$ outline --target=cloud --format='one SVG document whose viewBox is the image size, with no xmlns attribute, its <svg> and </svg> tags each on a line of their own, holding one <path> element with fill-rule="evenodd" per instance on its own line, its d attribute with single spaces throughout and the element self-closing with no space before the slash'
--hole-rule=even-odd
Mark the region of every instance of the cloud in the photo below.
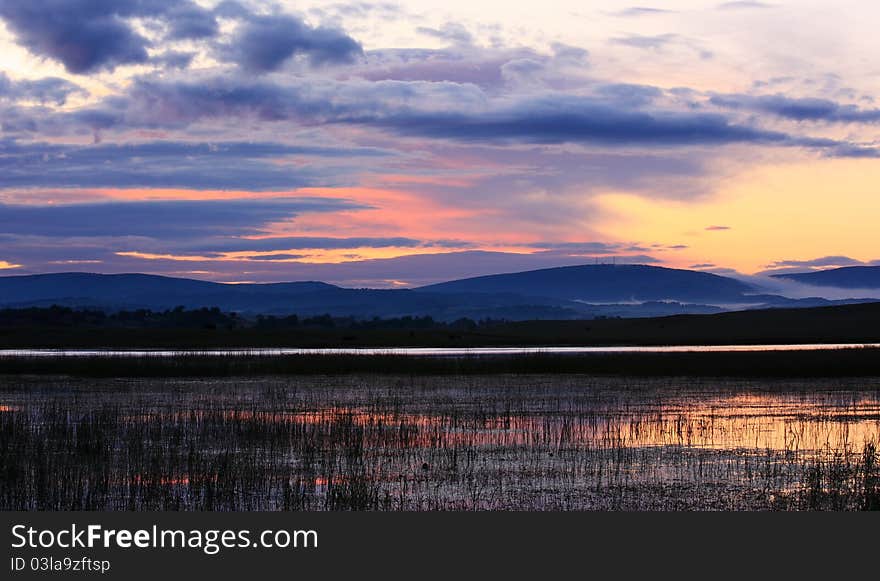
<svg viewBox="0 0 880 581">
<path fill-rule="evenodd" d="M 620 37 L 612 38 L 610 43 L 643 50 L 661 51 L 666 49 L 673 45 L 678 45 L 696 52 L 703 59 L 709 59 L 713 57 L 713 52 L 704 48 L 697 42 L 689 38 L 673 33 L 666 33 L 657 35 L 631 35 Z"/>
<path fill-rule="evenodd" d="M 725 2 L 717 6 L 721 10 L 732 10 L 755 9 L 765 9 L 774 7 L 773 4 L 757 1 L 743 0 L 735 1 Z"/>
<path fill-rule="evenodd" d="M 651 7 L 633 6 L 614 12 L 610 12 L 611 15 L 619 17 L 636 17 L 665 14 L 676 13 L 672 10 Z"/>
<path fill-rule="evenodd" d="M 5 72 L 0 71 L 0 98 L 12 101 L 32 101 L 42 104 L 52 104 L 60 106 L 65 104 L 69 96 L 76 94 L 88 96 L 88 91 L 76 84 L 61 78 L 53 77 L 48 77 L 36 80 L 23 79 L 19 80 L 11 80 Z"/>
<path fill-rule="evenodd" d="M 293 57 L 303 55 L 313 65 L 351 63 L 364 52 L 359 43 L 339 29 L 323 27 L 312 27 L 296 17 L 283 14 L 262 15 L 248 14 L 240 25 L 237 33 L 229 43 L 223 46 L 221 53 L 247 71 L 254 73 L 264 73 L 277 70 Z"/>
<path fill-rule="evenodd" d="M 214 43 L 219 53 L 250 72 L 262 73 L 277 70 L 290 58 L 303 54 L 312 65 L 350 62 L 363 53 L 361 45 L 341 30 L 328 27 L 312 27 L 299 18 L 274 9 L 271 14 L 258 14 L 236 2 L 223 2 L 213 10 L 206 9 L 191 0 L 35 0 L 26 2 L 0 2 L 0 16 L 14 34 L 16 42 L 34 54 L 58 61 L 71 73 L 84 74 L 105 70 L 110 71 L 121 65 L 144 64 L 151 60 L 149 50 L 169 42 L 213 39 L 219 35 L 218 16 L 238 20 L 238 26 L 231 41 Z M 162 31 L 158 38 L 149 31 Z"/>
<path fill-rule="evenodd" d="M 818 98 L 791 98 L 780 94 L 755 96 L 738 94 L 731 95 L 713 95 L 709 101 L 716 106 L 732 109 L 742 109 L 755 112 L 771 114 L 784 118 L 797 121 L 810 121 L 856 123 L 875 123 L 880 122 L 880 109 L 863 109 L 851 104 L 841 104 L 831 100 Z"/>
<path fill-rule="evenodd" d="M 430 37 L 460 45 L 468 45 L 472 44 L 474 39 L 472 34 L 461 24 L 456 22 L 447 22 L 441 28 L 417 27 L 417 32 Z"/>
<path fill-rule="evenodd" d="M 733 229 L 729 226 L 719 225 L 713 225 L 705 228 L 706 231 L 724 231 Z"/>
<path fill-rule="evenodd" d="M 825 256 L 808 260 L 785 260 L 777 261 L 767 265 L 768 269 L 790 268 L 804 269 L 802 268 L 815 269 L 834 267 L 857 266 L 867 266 L 873 264 L 844 256 Z"/>
<path fill-rule="evenodd" d="M 386 155 L 384 151 L 368 148 L 335 148 L 298 146 L 275 143 L 224 142 L 200 143 L 165 141 L 124 144 L 102 144 L 87 146 L 38 143 L 23 144 L 0 141 L 0 171 L 4 175 L 0 189 L 21 187 L 64 188 L 114 187 L 118 188 L 149 187 L 165 188 L 176 187 L 192 189 L 284 190 L 311 185 L 327 185 L 340 182 L 344 170 L 333 162 L 333 168 L 321 169 L 314 160 L 343 160 L 350 165 L 359 157 L 375 157 Z M 278 163 L 287 160 L 310 161 L 309 168 L 302 164 Z"/>
<path fill-rule="evenodd" d="M 199 252 L 231 252 L 256 251 L 271 252 L 281 250 L 290 250 L 323 249 L 388 248 L 392 247 L 407 248 L 419 247 L 427 244 L 419 240 L 403 237 L 316 237 L 297 236 L 293 237 L 277 237 L 253 239 L 241 238 L 226 238 L 219 240 L 209 240 L 201 241 L 196 245 L 185 247 L 189 250 Z"/>
<path fill-rule="evenodd" d="M 186 40 L 210 38 L 216 36 L 220 30 L 215 14 L 191 2 L 174 2 L 164 13 L 168 28 L 168 38 L 175 40 Z"/>
<path fill-rule="evenodd" d="M 119 0 L 80 1 L 74 0 L 32 0 L 25 2 L 3 1 L 0 5 L 0 16 L 15 35 L 16 41 L 34 54 L 60 61 L 70 73 L 87 73 L 102 69 L 110 70 L 122 64 L 145 63 L 148 59 L 147 49 L 150 44 L 146 38 L 136 32 L 123 18 L 141 12 L 133 1 Z"/>
<path fill-rule="evenodd" d="M 181 81 L 137 78 L 126 96 L 109 98 L 97 106 L 67 114 L 23 116 L 18 120 L 20 131 L 35 127 L 48 131 L 72 131 L 74 127 L 87 127 L 96 133 L 115 128 L 185 128 L 194 123 L 208 120 L 253 119 L 266 122 L 291 122 L 301 125 L 331 127 L 338 125 L 367 126 L 397 135 L 452 140 L 465 143 L 593 144 L 607 146 L 700 146 L 750 143 L 761 145 L 820 149 L 828 155 L 866 157 L 872 148 L 829 139 L 799 136 L 734 121 L 721 113 L 644 107 L 656 92 L 645 86 L 621 85 L 615 91 L 629 95 L 629 100 L 614 97 L 614 85 L 607 85 L 612 94 L 585 96 L 548 91 L 542 96 L 496 98 L 475 85 L 464 83 L 307 79 L 283 84 L 226 77 L 211 77 L 193 81 Z"/>
<path fill-rule="evenodd" d="M 562 242 L 545 241 L 526 244 L 525 247 L 531 248 L 540 249 L 546 252 L 555 252 L 566 253 L 571 255 L 582 254 L 598 254 L 602 255 L 618 253 L 624 251 L 643 251 L 647 249 L 633 247 L 630 245 L 618 243 L 592 242 Z"/>
<path fill-rule="evenodd" d="M 651 104 L 663 96 L 663 91 L 656 87 L 646 85 L 618 83 L 598 85 L 593 93 L 603 98 L 608 99 L 620 104 L 625 104 L 634 108 L 646 106 Z"/>
<path fill-rule="evenodd" d="M 185 69 L 189 67 L 196 55 L 197 54 L 193 52 L 171 51 L 169 50 L 153 58 L 154 63 L 169 69 Z"/>
<path fill-rule="evenodd" d="M 586 50 L 559 44 L 554 45 L 552 55 L 525 48 L 486 49 L 478 46 L 458 44 L 452 47 L 437 49 L 386 49 L 369 51 L 362 64 L 357 70 L 357 75 L 364 79 L 376 81 L 387 80 L 468 83 L 493 90 L 524 80 L 532 83 L 550 80 L 570 83 L 578 81 L 579 77 L 576 73 L 586 66 Z"/>
<path fill-rule="evenodd" d="M 367 208 L 350 200 L 300 197 L 292 198 L 218 200 L 191 200 L 81 203 L 75 204 L 25 205 L 0 204 L 0 234 L 54 237 L 147 237 L 164 239 L 188 239 L 215 236 L 217 232 L 242 236 L 262 234 L 268 224 L 291 219 L 304 213 L 348 211 Z"/>
<path fill-rule="evenodd" d="M 245 257 L 247 260 L 264 261 L 284 261 L 300 259 L 306 257 L 305 255 L 291 254 L 272 254 L 268 255 L 254 255 Z"/>
<path fill-rule="evenodd" d="M 756 143 L 786 145 L 821 143 L 793 138 L 783 133 L 734 124 L 722 115 L 706 113 L 650 112 L 617 107 L 585 98 L 559 96 L 553 99 L 540 99 L 518 104 L 510 108 L 469 115 L 465 113 L 445 112 L 398 112 L 381 116 L 366 114 L 348 117 L 348 123 L 371 125 L 405 135 L 459 140 L 464 142 L 505 143 L 574 143 L 612 145 L 674 146 L 693 145 L 717 145 L 737 143 Z"/>
<path fill-rule="evenodd" d="M 656 50 L 661 49 L 678 40 L 679 36 L 675 34 L 668 33 L 664 34 L 651 36 L 641 35 L 632 35 L 610 39 L 612 43 L 642 49 L 649 49 Z"/>
</svg>

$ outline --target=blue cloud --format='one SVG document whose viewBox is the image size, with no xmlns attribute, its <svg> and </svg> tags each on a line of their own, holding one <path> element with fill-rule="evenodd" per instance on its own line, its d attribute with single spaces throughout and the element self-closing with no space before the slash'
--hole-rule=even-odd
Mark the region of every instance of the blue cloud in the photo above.
<svg viewBox="0 0 880 581">
<path fill-rule="evenodd" d="M 206 38 L 217 34 L 218 26 L 214 14 L 189 0 L 28 0 L 27 2 L 9 1 L 0 2 L 0 16 L 15 36 L 16 42 L 36 55 L 53 59 L 63 64 L 68 72 L 82 74 L 103 70 L 111 70 L 121 65 L 145 63 L 149 61 L 148 49 L 154 44 L 134 28 L 131 21 L 135 18 L 158 20 L 167 28 L 167 38 L 173 40 Z"/>
<path fill-rule="evenodd" d="M 98 121 L 124 125 L 165 126 L 187 125 L 201 119 L 253 116 L 266 121 L 304 121 L 315 123 L 368 125 L 399 134 L 474 142 L 583 143 L 609 145 L 712 145 L 735 143 L 755 143 L 822 148 L 831 148 L 842 144 L 833 140 L 805 138 L 734 123 L 722 114 L 685 111 L 651 111 L 617 99 L 582 97 L 558 94 L 524 100 L 514 105 L 487 109 L 488 97 L 472 84 L 391 81 L 298 85 L 283 85 L 267 82 L 247 82 L 217 78 L 196 83 L 156 81 L 141 79 L 135 83 L 128 98 L 94 110 Z M 644 101 L 656 94 L 647 87 L 624 86 L 615 90 Z M 80 119 L 90 112 L 79 112 Z"/>
<path fill-rule="evenodd" d="M 296 198 L 209 200 L 116 201 L 55 205 L 20 205 L 0 204 L 0 234 L 57 237 L 144 237 L 181 240 L 215 236 L 217 232 L 241 236 L 262 234 L 267 224 L 293 218 L 304 213 L 347 211 L 367 208 L 350 200 L 300 197 Z"/>
<path fill-rule="evenodd" d="M 23 100 L 28 101 L 34 101 L 44 104 L 64 105 L 71 94 L 88 95 L 88 91 L 76 84 L 61 78 L 53 77 L 48 77 L 36 80 L 23 79 L 19 80 L 12 80 L 4 72 L 0 71 L 0 99 L 15 101 Z"/>
<path fill-rule="evenodd" d="M 211 12 L 191 2 L 174 3 L 164 14 L 168 27 L 168 37 L 175 40 L 188 39 L 200 39 L 213 37 L 218 34 L 219 28 L 215 15 Z"/>
<path fill-rule="evenodd" d="M 769 114 L 797 121 L 837 122 L 848 123 L 875 123 L 880 122 L 880 109 L 862 109 L 852 104 L 841 104 L 828 99 L 816 98 L 793 98 L 782 95 L 750 95 L 735 94 L 731 95 L 714 95 L 710 98 L 710 102 L 717 106 L 735 110 L 739 109 Z"/>
<path fill-rule="evenodd" d="M 305 56 L 312 65 L 348 63 L 363 53 L 362 45 L 342 31 L 334 28 L 320 27 L 312 27 L 294 16 L 278 14 L 264 16 L 251 14 L 246 17 L 237 34 L 220 52 L 249 72 L 262 73 L 277 70 L 293 57 L 301 55 Z"/>
<path fill-rule="evenodd" d="M 39 143 L 25 144 L 0 140 L 0 171 L 4 176 L 0 187 L 7 189 L 17 187 L 179 187 L 193 189 L 245 189 L 253 191 L 291 189 L 308 185 L 324 185 L 339 183 L 341 167 L 326 171 L 319 167 L 305 167 L 274 163 L 278 158 L 316 159 L 345 159 L 346 164 L 359 157 L 372 157 L 384 155 L 384 151 L 368 148 L 341 149 L 297 146 L 272 143 L 221 142 L 217 143 L 197 143 L 164 141 L 130 144 L 105 144 L 82 146 Z"/>
<path fill-rule="evenodd" d="M 653 113 L 615 108 L 607 105 L 575 100 L 562 99 L 558 104 L 543 102 L 525 104 L 510 110 L 477 115 L 453 113 L 391 114 L 381 117 L 350 118 L 349 122 L 369 124 L 388 129 L 400 134 L 453 139 L 469 142 L 590 143 L 609 145 L 715 145 L 737 143 L 789 144 L 797 141 L 783 133 L 734 124 L 722 115 L 701 113 Z"/>
</svg>

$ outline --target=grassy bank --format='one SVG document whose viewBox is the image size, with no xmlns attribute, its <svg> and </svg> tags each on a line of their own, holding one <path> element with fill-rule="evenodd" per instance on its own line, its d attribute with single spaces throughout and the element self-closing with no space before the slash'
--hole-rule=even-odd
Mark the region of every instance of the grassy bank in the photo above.
<svg viewBox="0 0 880 581">
<path fill-rule="evenodd" d="M 857 377 L 880 376 L 880 349 L 858 348 L 780 352 L 694 352 L 674 353 L 528 354 L 504 356 L 428 357 L 392 355 L 304 355 L 282 356 L 257 355 L 239 356 L 213 356 L 184 354 L 171 357 L 144 356 L 140 357 L 0 357 L 0 374 L 68 375 L 90 377 L 217 377 L 318 374 L 323 375 L 378 374 L 443 375 L 559 374 L 649 376 L 766 377 Z"/>
</svg>

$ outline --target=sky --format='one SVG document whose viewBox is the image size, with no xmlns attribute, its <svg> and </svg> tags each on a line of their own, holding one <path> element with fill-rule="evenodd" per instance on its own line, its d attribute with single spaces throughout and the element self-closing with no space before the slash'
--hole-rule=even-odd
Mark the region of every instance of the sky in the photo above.
<svg viewBox="0 0 880 581">
<path fill-rule="evenodd" d="M 861 1 L 689 1 L 626 3 L 548 0 L 538 5 L 495 1 L 309 2 L 174 0 L 0 0 L 0 276 L 52 272 L 142 272 L 229 282 L 321 280 L 346 286 L 409 287 L 466 276 L 596 262 L 637 263 L 746 275 L 880 263 L 880 194 L 880 60 L 880 37 L 875 31 L 880 5 Z"/>
</svg>

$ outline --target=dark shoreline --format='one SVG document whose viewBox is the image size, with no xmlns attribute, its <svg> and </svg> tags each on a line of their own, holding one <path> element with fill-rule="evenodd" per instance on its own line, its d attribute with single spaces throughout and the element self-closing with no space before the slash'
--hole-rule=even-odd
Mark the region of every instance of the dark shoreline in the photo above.
<svg viewBox="0 0 880 581">
<path fill-rule="evenodd" d="M 710 315 L 683 315 L 649 318 L 562 320 L 540 320 L 516 322 L 484 321 L 461 327 L 412 319 L 344 324 L 327 316 L 324 325 L 277 321 L 271 325 L 247 320 L 217 311 L 180 312 L 162 315 L 162 321 L 118 321 L 101 323 L 77 320 L 72 313 L 47 309 L 19 313 L 23 318 L 13 318 L 0 326 L 0 349 L 53 348 L 82 348 L 115 349 L 134 348 L 183 349 L 296 347 L 303 348 L 381 347 L 624 346 L 861 343 L 880 343 L 880 302 L 853 305 L 797 309 L 774 309 L 732 312 Z M 401 325 L 387 328 L 392 323 Z"/>
<path fill-rule="evenodd" d="M 220 357 L 190 354 L 168 357 L 43 357 L 9 356 L 0 357 L 0 375 L 66 375 L 86 377 L 230 377 L 234 376 L 392 374 L 418 375 L 568 374 L 659 377 L 679 376 L 765 378 L 880 377 L 880 348 L 850 348 L 806 351 L 748 352 L 621 353 L 563 354 L 540 353 L 509 355 L 446 357 L 430 357 L 395 355 L 255 355 Z"/>
</svg>

